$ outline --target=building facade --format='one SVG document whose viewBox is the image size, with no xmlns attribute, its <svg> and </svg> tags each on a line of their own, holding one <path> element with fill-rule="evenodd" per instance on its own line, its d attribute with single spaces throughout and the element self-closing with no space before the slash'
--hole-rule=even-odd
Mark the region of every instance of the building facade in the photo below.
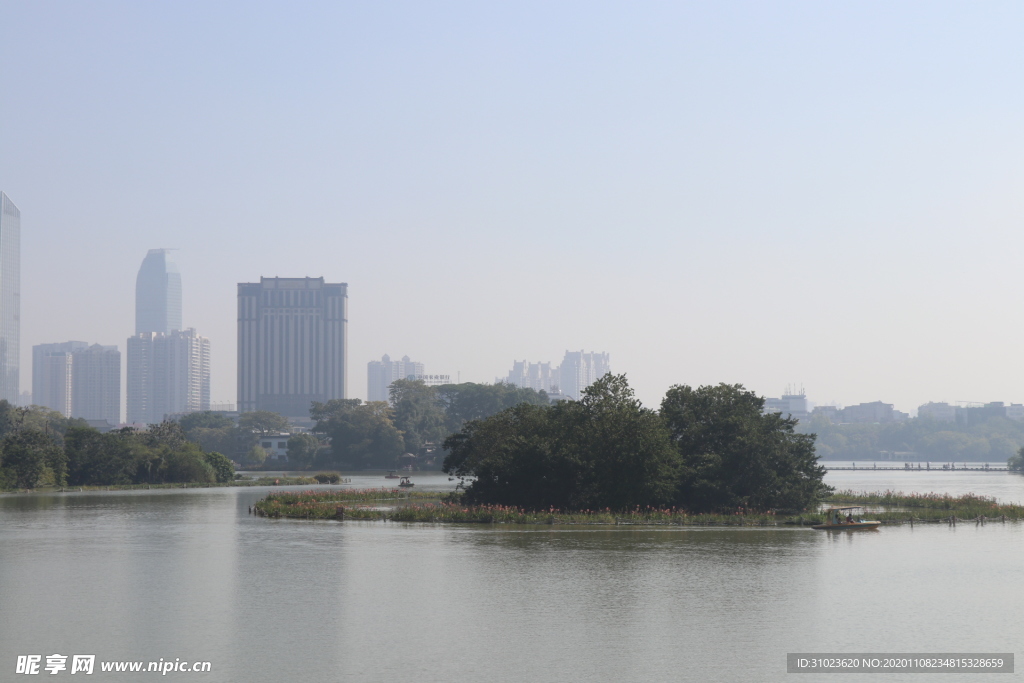
<svg viewBox="0 0 1024 683">
<path fill-rule="evenodd" d="M 238 384 L 237 407 L 242 413 L 260 410 L 273 411 L 289 417 L 308 418 L 311 403 L 346 398 L 347 364 L 347 283 L 326 283 L 324 278 L 261 278 L 259 283 L 238 283 Z"/>
<path fill-rule="evenodd" d="M 558 370 L 559 386 L 562 393 L 574 400 L 579 400 L 584 390 L 601 377 L 610 371 L 610 358 L 608 353 L 585 352 L 581 351 L 575 352 L 567 351 Z"/>
<path fill-rule="evenodd" d="M 557 368 L 553 371 L 550 362 L 531 363 L 525 360 L 513 362 L 513 367 L 504 381 L 515 386 L 551 393 L 559 389 L 559 377 Z"/>
<path fill-rule="evenodd" d="M 127 419 L 129 423 L 152 424 L 162 422 L 168 415 L 210 410 L 210 341 L 191 328 L 186 330 L 175 330 L 170 333 L 144 332 L 129 338 L 127 350 Z"/>
<path fill-rule="evenodd" d="M 411 361 L 409 357 L 404 355 L 400 361 L 392 361 L 389 355 L 385 354 L 380 361 L 372 361 L 368 363 L 367 372 L 367 401 L 389 401 L 389 386 L 396 380 L 424 375 L 424 364 Z"/>
<path fill-rule="evenodd" d="M 560 366 L 553 369 L 550 363 L 531 363 L 527 361 L 514 361 L 512 369 L 505 379 L 497 378 L 496 382 L 506 382 L 522 388 L 528 388 L 558 396 L 560 400 L 568 399 L 578 400 L 585 389 L 605 374 L 610 372 L 610 357 L 608 353 L 566 351 Z"/>
<path fill-rule="evenodd" d="M 169 259 L 168 249 L 150 249 L 139 270 L 136 282 L 136 334 L 150 332 L 167 334 L 173 331 L 182 329 L 182 297 L 180 273 L 174 263 Z"/>
<path fill-rule="evenodd" d="M 0 399 L 5 399 L 14 406 L 18 403 L 20 386 L 20 211 L 5 193 L 0 192 Z"/>
<path fill-rule="evenodd" d="M 33 396 L 36 404 L 58 411 L 67 416 L 89 420 L 104 420 L 113 425 L 120 423 L 120 398 L 121 354 L 116 346 L 90 345 L 84 342 L 71 341 L 63 343 L 37 345 L 33 347 Z"/>
<path fill-rule="evenodd" d="M 808 408 L 808 402 L 805 394 L 801 393 L 797 394 L 788 393 L 779 398 L 772 398 L 766 397 L 763 410 L 765 414 L 780 413 L 786 418 L 791 418 L 799 420 L 806 420 L 810 415 Z"/>
</svg>

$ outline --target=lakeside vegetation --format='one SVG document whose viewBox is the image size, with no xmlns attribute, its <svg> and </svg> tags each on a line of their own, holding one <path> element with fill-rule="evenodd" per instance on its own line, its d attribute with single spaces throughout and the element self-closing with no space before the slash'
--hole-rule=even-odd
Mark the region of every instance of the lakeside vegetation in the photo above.
<svg viewBox="0 0 1024 683">
<path fill-rule="evenodd" d="M 472 421 L 445 441 L 444 471 L 463 479 L 466 504 L 495 505 L 531 510 L 581 510 L 684 509 L 706 514 L 743 508 L 765 512 L 809 510 L 832 489 L 822 482 L 826 470 L 817 463 L 813 436 L 794 432 L 795 420 L 763 412 L 764 399 L 738 385 L 670 387 L 658 411 L 641 406 L 624 376 L 608 374 L 588 387 L 579 401 L 568 401 L 549 406 L 519 405 L 490 417 Z"/>
<path fill-rule="evenodd" d="M 1024 422 L 995 415 L 969 423 L 941 421 L 926 417 L 911 418 L 903 421 L 883 424 L 834 424 L 826 415 L 816 415 L 797 425 L 797 432 L 817 435 L 816 448 L 822 460 L 877 460 L 883 452 L 897 454 L 896 459 L 911 461 L 952 462 L 1008 462 L 1020 472 L 1022 463 L 1020 451 L 1024 444 Z"/>
<path fill-rule="evenodd" d="M 463 493 L 445 494 L 382 488 L 377 489 L 288 492 L 272 493 L 255 504 L 255 513 L 263 517 L 315 520 L 352 520 L 431 523 L 614 525 L 741 526 L 808 526 L 826 521 L 826 515 L 818 510 L 796 514 L 780 514 L 743 509 L 713 513 L 698 513 L 676 508 L 639 507 L 621 510 L 563 510 L 559 509 L 529 510 L 514 506 L 468 504 Z M 867 508 L 866 517 L 890 524 L 989 520 L 1024 521 L 1024 506 L 1016 504 L 999 504 L 993 499 L 970 494 L 958 497 L 939 494 L 906 494 L 889 491 L 881 494 L 841 491 L 831 495 L 823 505 L 857 505 Z"/>
</svg>

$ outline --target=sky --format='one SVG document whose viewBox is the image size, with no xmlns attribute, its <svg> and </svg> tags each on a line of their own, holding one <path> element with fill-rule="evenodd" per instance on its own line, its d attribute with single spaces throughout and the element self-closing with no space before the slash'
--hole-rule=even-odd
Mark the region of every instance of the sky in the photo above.
<svg viewBox="0 0 1024 683">
<path fill-rule="evenodd" d="M 304 2 L 4 2 L 0 65 L 0 186 L 22 211 L 22 388 L 31 388 L 31 345 L 72 339 L 120 346 L 134 331 L 134 279 L 148 248 L 169 247 L 182 275 L 184 324 L 211 338 L 213 401 L 236 401 L 236 284 L 268 277 L 320 276 L 349 284 L 349 397 L 366 398 L 366 362 L 406 354 L 432 372 L 483 383 L 506 375 L 515 359 L 558 363 L 567 349 L 606 352 L 646 405 L 655 407 L 672 384 L 740 383 L 767 397 L 799 384 L 816 404 L 883 400 L 911 413 L 924 401 L 1024 401 L 1022 313 L 1024 182 L 1024 4 L 1012 2 Z"/>
</svg>

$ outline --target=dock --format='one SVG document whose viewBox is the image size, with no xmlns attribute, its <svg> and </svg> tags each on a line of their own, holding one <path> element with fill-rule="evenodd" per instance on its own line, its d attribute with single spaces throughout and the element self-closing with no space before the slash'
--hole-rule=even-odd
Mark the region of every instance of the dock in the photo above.
<svg viewBox="0 0 1024 683">
<path fill-rule="evenodd" d="M 961 466 L 949 465 L 945 465 L 937 467 L 921 466 L 905 466 L 901 467 L 891 466 L 831 466 L 825 465 L 827 471 L 877 471 L 936 472 L 958 472 L 967 471 L 990 472 L 1008 472 L 1009 468 L 1005 466 L 993 466 L 981 465 L 971 466 L 966 464 Z"/>
</svg>

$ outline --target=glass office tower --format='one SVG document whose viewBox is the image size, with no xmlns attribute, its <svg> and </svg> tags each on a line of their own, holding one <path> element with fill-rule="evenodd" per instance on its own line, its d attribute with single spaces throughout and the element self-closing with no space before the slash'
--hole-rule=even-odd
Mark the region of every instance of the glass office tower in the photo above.
<svg viewBox="0 0 1024 683">
<path fill-rule="evenodd" d="M 173 331 L 182 329 L 182 307 L 181 278 L 176 266 L 169 258 L 168 249 L 150 249 L 138 272 L 136 284 L 136 334 L 151 332 L 167 334 Z"/>
<path fill-rule="evenodd" d="M 20 353 L 20 211 L 5 193 L 0 192 L 0 399 L 5 399 L 13 405 L 17 405 L 19 393 Z"/>
</svg>

